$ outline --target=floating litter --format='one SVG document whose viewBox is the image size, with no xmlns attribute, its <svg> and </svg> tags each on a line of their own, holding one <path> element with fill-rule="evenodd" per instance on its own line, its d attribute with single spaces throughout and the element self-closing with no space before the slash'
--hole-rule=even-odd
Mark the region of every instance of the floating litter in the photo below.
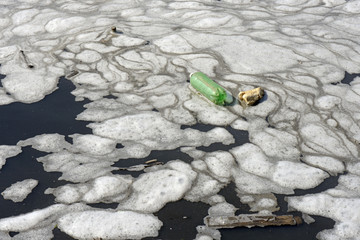
<svg viewBox="0 0 360 240">
<path fill-rule="evenodd" d="M 205 222 L 208 227 L 217 228 L 224 228 L 245 227 L 249 227 L 247 228 L 256 227 L 275 226 L 294 225 L 298 225 L 302 223 L 301 217 L 297 216 L 288 215 L 276 216 L 272 215 L 266 216 L 250 214 L 244 214 L 236 216 L 215 216 L 211 217 L 209 216 L 205 218 Z"/>
<path fill-rule="evenodd" d="M 254 89 L 246 91 L 241 91 L 238 96 L 239 100 L 246 105 L 249 106 L 253 105 L 261 99 L 264 95 L 264 90 L 261 88 L 259 87 Z"/>
<path fill-rule="evenodd" d="M 192 87 L 193 87 L 208 99 L 212 102 L 218 105 L 223 105 L 226 103 L 231 103 L 233 99 L 230 93 L 211 79 L 208 76 L 201 72 L 195 72 L 190 75 L 190 83 Z"/>
</svg>

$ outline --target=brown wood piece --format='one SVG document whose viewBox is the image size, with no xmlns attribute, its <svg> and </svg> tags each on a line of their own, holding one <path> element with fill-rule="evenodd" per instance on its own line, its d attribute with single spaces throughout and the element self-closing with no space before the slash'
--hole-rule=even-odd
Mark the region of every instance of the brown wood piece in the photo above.
<svg viewBox="0 0 360 240">
<path fill-rule="evenodd" d="M 257 226 L 261 227 L 270 226 L 296 225 L 301 224 L 302 220 L 300 217 L 296 216 L 295 217 L 291 215 L 273 216 L 248 215 L 247 215 L 241 215 L 237 216 L 221 216 L 211 217 L 209 216 L 205 218 L 205 222 L 208 227 L 219 228 L 224 228 L 245 227 L 249 227 L 249 228 Z"/>
</svg>

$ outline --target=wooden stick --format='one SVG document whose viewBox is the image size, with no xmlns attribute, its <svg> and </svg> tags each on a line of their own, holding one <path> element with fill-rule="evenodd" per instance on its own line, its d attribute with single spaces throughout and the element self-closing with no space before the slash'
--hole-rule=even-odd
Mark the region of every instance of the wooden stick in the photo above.
<svg viewBox="0 0 360 240">
<path fill-rule="evenodd" d="M 209 216 L 205 218 L 205 223 L 208 227 L 217 228 L 226 228 L 243 227 L 247 227 L 249 228 L 257 226 L 261 227 L 268 226 L 296 225 L 301 224 L 302 220 L 300 217 L 296 216 L 295 217 L 291 215 L 275 216 L 248 215 L 240 215 L 236 216 L 217 216 L 213 217 Z"/>
</svg>

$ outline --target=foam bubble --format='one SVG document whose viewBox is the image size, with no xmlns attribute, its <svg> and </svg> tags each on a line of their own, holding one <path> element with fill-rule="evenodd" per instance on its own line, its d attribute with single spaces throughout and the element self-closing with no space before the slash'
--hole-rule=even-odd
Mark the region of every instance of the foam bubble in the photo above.
<svg viewBox="0 0 360 240">
<path fill-rule="evenodd" d="M 234 121 L 231 125 L 231 127 L 238 130 L 242 130 L 247 131 L 248 129 L 249 123 L 247 121 L 240 119 L 238 119 Z"/>
<path fill-rule="evenodd" d="M 30 69 L 26 66 L 21 65 L 14 61 L 9 61 L 1 66 L 2 73 L 6 74 L 6 77 L 2 81 L 3 86 L 6 91 L 10 93 L 12 97 L 19 101 L 29 103 L 38 101 L 44 98 L 48 94 L 52 92 L 56 88 L 57 82 L 59 77 L 64 74 L 63 70 L 59 72 L 52 72 L 45 68 L 40 66 Z"/>
<path fill-rule="evenodd" d="M 86 23 L 86 19 L 84 17 L 76 16 L 75 17 L 61 18 L 57 18 L 53 19 L 46 24 L 45 27 L 46 31 L 50 32 L 51 33 L 56 33 L 63 32 L 69 29 L 73 29 L 80 26 L 85 24 Z"/>
<path fill-rule="evenodd" d="M 38 181 L 34 179 L 25 179 L 27 180 L 20 181 L 13 184 L 9 187 L 4 190 L 1 194 L 4 198 L 4 199 L 8 199 L 13 201 L 14 202 L 22 202 L 32 191 L 37 185 Z"/>
<path fill-rule="evenodd" d="M 271 177 L 274 170 L 274 164 L 270 161 L 269 161 L 260 148 L 253 144 L 247 143 L 229 150 L 235 156 L 236 160 L 239 165 L 241 169 L 253 174 L 264 177 Z"/>
<path fill-rule="evenodd" d="M 21 147 L 17 146 L 1 145 L 0 146 L 0 170 L 5 163 L 6 163 L 6 159 L 17 155 L 22 152 Z"/>
<path fill-rule="evenodd" d="M 43 222 L 52 221 L 53 221 L 56 214 L 57 213 L 66 209 L 66 205 L 60 204 L 56 204 L 40 210 L 36 210 L 30 213 L 23 214 L 15 217 L 12 217 L 0 219 L 0 230 L 2 231 L 9 232 L 11 231 L 15 232 L 26 231 L 31 229 L 39 224 Z"/>
<path fill-rule="evenodd" d="M 198 120 L 205 124 L 220 125 L 227 125 L 232 123 L 238 117 L 225 108 L 221 106 L 217 106 L 212 103 L 204 97 L 201 96 L 193 92 L 192 99 L 184 103 L 184 107 L 190 111 L 195 113 Z"/>
<path fill-rule="evenodd" d="M 114 140 L 93 135 L 87 134 L 89 135 L 83 135 L 75 134 L 70 136 L 73 138 L 73 144 L 74 148 L 75 148 L 82 152 L 94 155 L 103 155 L 108 154 L 114 151 L 115 149 L 116 143 Z"/>
<path fill-rule="evenodd" d="M 181 36 L 177 34 L 175 34 L 173 35 L 167 36 L 163 38 L 159 39 L 153 42 L 162 50 L 162 51 L 172 53 L 179 53 L 181 54 L 188 53 L 192 52 L 192 46 Z"/>
<path fill-rule="evenodd" d="M 139 142 L 151 148 L 162 149 L 173 149 L 182 145 L 193 146 L 198 146 L 202 144 L 208 145 L 213 142 L 220 141 L 226 144 L 232 143 L 233 139 L 225 129 L 214 129 L 204 134 L 197 130 L 189 129 L 181 130 L 179 125 L 170 122 L 161 117 L 160 113 L 150 112 L 142 113 L 115 118 L 99 123 L 93 123 L 88 125 L 96 135 L 116 140 L 122 142 Z M 205 134 L 208 139 L 201 139 Z"/>
<path fill-rule="evenodd" d="M 340 157 L 353 159 L 358 154 L 356 148 L 355 149 L 352 143 L 351 143 L 338 133 L 339 135 L 334 134 L 331 130 L 324 126 L 317 123 L 309 123 L 300 129 L 300 133 L 303 138 L 305 145 L 307 145 L 318 152 L 324 154 L 332 153 L 334 155 Z M 346 141 L 346 145 L 342 144 Z"/>
<path fill-rule="evenodd" d="M 218 216 L 235 216 L 235 211 L 236 213 L 237 208 L 231 204 L 230 204 L 226 202 L 222 202 L 224 203 L 219 203 L 213 206 L 208 210 L 209 216 L 215 217 Z"/>
<path fill-rule="evenodd" d="M 223 188 L 225 184 L 220 182 L 206 174 L 200 173 L 198 173 L 198 176 L 194 184 L 189 192 L 188 192 L 184 198 L 185 199 L 189 201 L 196 202 L 204 200 L 216 194 Z"/>
<path fill-rule="evenodd" d="M 260 177 L 237 168 L 233 168 L 232 171 L 232 176 L 234 177 L 234 181 L 236 185 L 236 186 L 240 193 L 259 194 L 268 193 L 291 194 L 294 192 L 291 188 L 281 186 L 273 182 L 266 178 Z"/>
<path fill-rule="evenodd" d="M 91 50 L 85 50 L 76 55 L 76 60 L 77 59 L 83 62 L 88 63 L 92 63 L 97 61 L 101 59 L 101 55 L 95 51 Z"/>
<path fill-rule="evenodd" d="M 221 239 L 221 235 L 220 231 L 212 228 L 210 228 L 206 226 L 197 226 L 196 229 L 198 232 L 198 234 L 196 236 L 196 240 L 209 240 L 207 239 L 215 240 L 219 240 Z"/>
<path fill-rule="evenodd" d="M 51 152 L 58 152 L 66 148 L 70 147 L 69 143 L 65 141 L 65 136 L 58 134 L 41 134 L 43 135 L 38 135 L 32 138 L 30 138 L 25 140 L 19 141 L 17 145 L 22 147 L 31 145 L 34 149 L 41 151 L 50 153 Z"/>
<path fill-rule="evenodd" d="M 214 177 L 226 178 L 230 178 L 231 174 L 231 168 L 234 166 L 235 162 L 233 156 L 228 152 L 220 151 L 216 151 L 218 152 L 214 152 L 206 154 L 204 160 L 206 163 L 208 168 L 214 175 Z"/>
<path fill-rule="evenodd" d="M 343 163 L 339 160 L 335 158 L 327 156 L 318 156 L 306 155 L 303 159 L 304 162 L 312 166 L 314 166 L 322 169 L 332 174 L 342 173 L 345 169 L 345 167 Z"/>
<path fill-rule="evenodd" d="M 146 237 L 156 237 L 162 225 L 162 222 L 158 220 L 158 218 L 152 215 L 128 211 L 116 211 L 118 212 L 102 211 L 91 210 L 87 211 L 66 214 L 58 220 L 58 226 L 60 230 L 77 239 L 94 239 L 98 238 L 105 239 L 140 239 Z"/>
<path fill-rule="evenodd" d="M 181 172 L 173 170 L 164 169 L 152 172 L 145 173 L 141 175 L 138 179 L 136 179 L 132 185 L 132 193 L 128 199 L 123 202 L 119 204 L 119 209 L 131 210 L 140 211 L 144 212 L 149 213 L 155 212 L 161 209 L 166 203 L 178 200 L 191 188 L 192 182 L 187 175 Z"/>
<path fill-rule="evenodd" d="M 144 39 L 129 37 L 131 36 L 122 35 L 114 38 L 112 38 L 112 42 L 114 46 L 120 47 L 124 47 L 137 46 L 145 43 L 145 41 Z"/>
<path fill-rule="evenodd" d="M 250 131 L 250 135 L 249 137 L 250 141 L 254 143 L 260 147 L 266 155 L 271 157 L 283 160 L 296 160 L 300 157 L 300 152 L 298 149 L 298 143 L 297 136 L 293 134 L 284 131 L 280 131 L 276 129 L 270 128 L 265 128 L 264 130 L 256 131 Z"/>
<path fill-rule="evenodd" d="M 86 156 L 81 154 L 77 154 L 69 152 L 66 150 L 62 151 L 44 156 L 37 159 L 38 161 L 43 163 L 45 171 L 53 172 L 54 171 L 58 172 L 62 172 L 62 176 L 58 179 L 61 179 L 74 182 L 85 182 L 100 176 L 106 175 L 117 168 L 111 167 L 114 160 L 108 157 L 106 158 L 98 158 Z"/>
<path fill-rule="evenodd" d="M 317 168 L 311 167 L 305 164 L 301 163 L 286 161 L 280 161 L 276 164 L 273 176 L 273 181 L 284 187 L 306 189 L 313 188 L 320 184 L 323 180 L 329 176 L 327 173 Z"/>
<path fill-rule="evenodd" d="M 338 97 L 332 96 L 326 95 L 328 96 L 322 96 L 316 99 L 315 102 L 315 106 L 320 107 L 318 108 L 328 110 L 330 109 L 341 103 L 341 99 Z"/>
<path fill-rule="evenodd" d="M 288 200 L 289 206 L 308 214 L 324 216 L 325 217 L 329 217 L 337 221 L 335 225 L 335 229 L 319 233 L 320 239 L 326 239 L 326 237 L 336 237 L 340 239 L 353 239 L 357 237 L 360 230 L 359 228 L 360 216 L 359 212 L 353 209 L 359 209 L 360 205 L 360 200 L 353 198 L 341 198 L 333 197 L 327 194 L 321 193 L 319 194 L 314 194 L 298 197 L 289 197 Z"/>
</svg>

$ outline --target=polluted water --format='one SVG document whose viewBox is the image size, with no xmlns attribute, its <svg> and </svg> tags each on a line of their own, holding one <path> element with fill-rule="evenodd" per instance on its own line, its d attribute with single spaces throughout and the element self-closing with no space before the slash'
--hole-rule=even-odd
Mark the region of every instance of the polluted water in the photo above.
<svg viewBox="0 0 360 240">
<path fill-rule="evenodd" d="M 0 240 L 43 239 L 226 239 L 281 239 L 358 240 L 360 235 L 360 168 L 359 156 L 360 130 L 360 2 L 356 0 L 280 0 L 272 1 L 248 0 L 194 1 L 138 0 L 78 1 L 0 0 Z M 243 218 L 251 225 L 260 218 L 279 221 L 285 218 L 301 219 L 302 223 L 294 226 L 240 227 Z M 249 102 L 252 97 L 245 94 L 259 87 L 257 103 L 244 106 L 238 96 L 242 91 Z M 225 219 L 237 221 L 234 228 L 208 224 L 207 220 Z"/>
</svg>

